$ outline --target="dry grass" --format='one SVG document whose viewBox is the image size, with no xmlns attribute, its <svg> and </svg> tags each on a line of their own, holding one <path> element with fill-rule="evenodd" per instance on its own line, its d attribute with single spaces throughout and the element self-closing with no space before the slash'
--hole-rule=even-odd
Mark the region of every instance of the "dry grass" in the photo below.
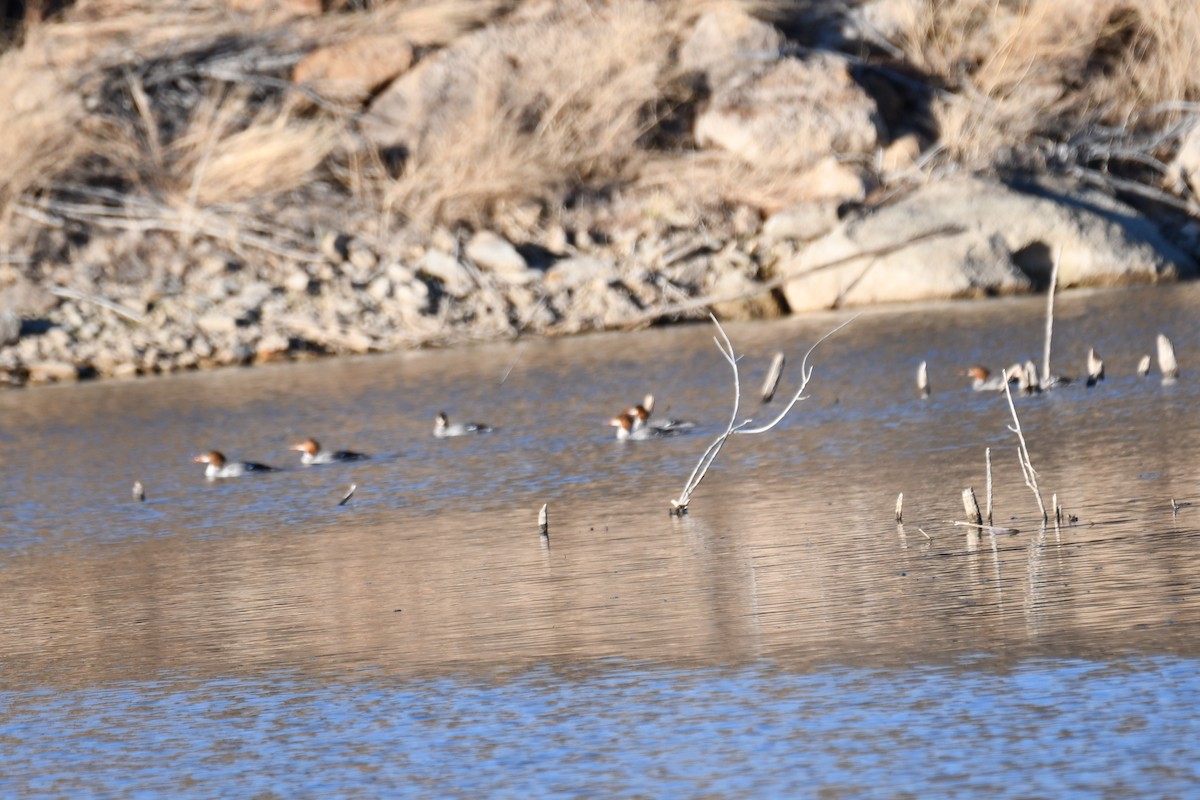
<svg viewBox="0 0 1200 800">
<path fill-rule="evenodd" d="M 389 203 L 414 219 L 477 221 L 500 203 L 528 198 L 553 202 L 577 187 L 607 187 L 633 178 L 640 156 L 638 138 L 648 130 L 647 107 L 659 98 L 664 56 L 672 41 L 669 14 L 659 3 L 629 2 L 600 7 L 582 2 L 563 3 L 553 16 L 477 34 L 476 46 L 450 64 L 456 82 L 470 87 L 464 113 L 443 118 L 424 138 L 403 175 L 388 193 Z"/>
<path fill-rule="evenodd" d="M 1020 148 L 1038 133 L 1058 138 L 1097 124 L 1120 127 L 1163 122 L 1145 117 L 1158 103 L 1200 99 L 1200 6 L 1168 0 L 1152 0 L 1134 5 L 1122 0 L 1029 0 L 1003 3 L 992 0 L 927 0 L 909 7 L 897 43 L 908 60 L 952 89 L 939 110 L 944 140 L 952 156 L 970 165 L 986 165 L 1007 148 Z"/>
<path fill-rule="evenodd" d="M 0 54 L 0 150 L 0 223 L 18 201 L 70 186 L 102 186 L 170 208 L 236 215 L 330 175 L 365 215 L 435 223 L 487 223 L 499 208 L 533 201 L 550 210 L 615 190 L 652 197 L 670 194 L 698 215 L 739 203 L 771 209 L 801 196 L 786 174 L 751 168 L 722 152 L 689 153 L 687 138 L 652 135 L 673 104 L 693 104 L 695 97 L 672 93 L 677 71 L 672 56 L 698 14 L 715 5 L 733 3 L 771 21 L 794 21 L 814 4 L 795 0 L 670 0 L 565 0 L 380 0 L 351 3 L 313 19 L 288 21 L 236 14 L 209 0 L 95 0 L 77 3 L 61 20 L 31 25 L 20 45 Z M 1162 111 L 1163 103 L 1200 100 L 1200 5 L 1172 0 L 920 0 L 892 5 L 898 16 L 887 35 L 906 60 L 943 88 L 934 112 L 948 159 L 977 169 L 995 166 L 1016 151 L 1064 142 L 1098 124 L 1132 136 L 1167 128 L 1184 111 Z M 445 59 L 454 97 L 429 103 L 402 170 L 389 176 L 377 154 L 348 145 L 353 118 L 320 105 L 301 109 L 286 81 L 290 63 L 312 48 L 367 32 L 400 34 L 423 51 L 418 70 Z"/>
</svg>

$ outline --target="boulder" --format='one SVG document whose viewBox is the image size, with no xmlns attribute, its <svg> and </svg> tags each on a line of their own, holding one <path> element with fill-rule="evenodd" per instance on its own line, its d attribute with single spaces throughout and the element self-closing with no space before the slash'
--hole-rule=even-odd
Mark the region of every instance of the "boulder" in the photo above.
<svg viewBox="0 0 1200 800">
<path fill-rule="evenodd" d="M 753 165 L 775 167 L 808 166 L 834 153 L 841 156 L 874 152 L 885 134 L 875 101 L 851 76 L 848 61 L 831 54 L 817 54 L 805 59 L 783 58 L 750 78 L 716 94 L 708 109 L 697 117 L 694 132 L 698 146 L 724 149 Z"/>
<path fill-rule="evenodd" d="M 326 98 L 339 101 L 360 102 L 407 70 L 413 64 L 413 48 L 405 38 L 394 35 L 366 35 L 318 49 L 305 57 L 293 69 L 292 79 L 295 83 L 304 85 Z"/>
<path fill-rule="evenodd" d="M 906 198 L 865 217 L 849 219 L 791 259 L 776 266 L 777 274 L 799 276 L 832 261 L 898 245 L 925 233 L 942 229 L 943 233 L 885 253 L 859 259 L 788 281 L 783 292 L 792 311 L 877 303 L 1018 293 L 1045 287 L 1055 253 L 1061 249 L 1059 287 L 1096 286 L 1148 281 L 1197 274 L 1196 262 L 1165 240 L 1153 225 L 1130 208 L 1094 191 L 1028 186 L 1019 189 L 987 177 L 961 176 L 922 188 Z"/>
<path fill-rule="evenodd" d="M 534 281 L 541 277 L 541 273 L 530 268 L 526 260 L 509 241 L 491 231 L 484 230 L 475 233 L 465 247 L 465 252 L 469 259 L 484 271 L 494 275 L 504 282 L 510 284 L 523 285 Z"/>
<path fill-rule="evenodd" d="M 418 271 L 426 274 L 441 282 L 446 293 L 456 297 L 466 296 L 476 285 L 476 281 L 468 269 L 453 256 L 438 250 L 429 250 L 420 259 L 417 264 Z"/>
<path fill-rule="evenodd" d="M 829 232 L 839 221 L 836 202 L 828 201 L 820 201 L 793 205 L 780 210 L 768 218 L 763 227 L 762 234 L 769 241 L 792 240 L 810 240 Z"/>
<path fill-rule="evenodd" d="M 785 42 L 783 34 L 772 25 L 755 18 L 736 6 L 721 6 L 700 16 L 694 25 L 691 33 L 680 47 L 679 64 L 682 69 L 704 72 L 711 88 L 721 88 L 738 76 L 761 65 L 764 59 L 774 60 Z"/>
</svg>

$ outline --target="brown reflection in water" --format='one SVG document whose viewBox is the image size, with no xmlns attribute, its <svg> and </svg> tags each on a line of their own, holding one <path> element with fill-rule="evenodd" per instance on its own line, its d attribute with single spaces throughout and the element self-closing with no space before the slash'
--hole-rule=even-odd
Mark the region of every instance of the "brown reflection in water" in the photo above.
<svg viewBox="0 0 1200 800">
<path fill-rule="evenodd" d="M 155 402 L 185 409 L 164 422 L 190 443 L 219 427 L 253 454 L 286 444 L 291 432 L 261 432 L 293 412 L 300 428 L 314 421 L 281 404 L 298 395 L 336 411 L 339 402 L 370 413 L 347 414 L 337 446 L 362 447 L 364 441 L 405 451 L 403 479 L 436 487 L 448 452 L 467 483 L 498 469 L 570 477 L 580 469 L 595 479 L 570 486 L 541 483 L 528 497 L 552 494 L 550 547 L 542 548 L 536 526 L 537 502 L 469 496 L 395 503 L 374 502 L 370 481 L 343 513 L 263 525 L 264 511 L 246 511 L 253 530 L 241 531 L 232 512 L 226 530 L 198 532 L 174 511 L 249 496 L 202 485 L 189 463 L 164 468 L 161 514 L 144 535 L 104 541 L 43 526 L 41 541 L 6 555 L 1 571 L 3 682 L 70 684 L 164 674 L 237 675 L 277 670 L 338 674 L 363 666 L 401 675 L 516 669 L 535 663 L 588 663 L 607 658 L 681 665 L 734 664 L 766 659 L 797 670 L 823 664 L 884 665 L 946 661 L 962 655 L 1087 657 L 1134 651 L 1195 655 L 1200 609 L 1200 505 L 1170 514 L 1169 497 L 1195 501 L 1200 431 L 1189 404 L 1195 388 L 1127 384 L 1101 404 L 1094 394 L 1027 399 L 1018 406 L 1047 498 L 1056 490 L 1080 525 L 1041 531 L 1015 462 L 1002 401 L 935 386 L 935 405 L 891 392 L 897 348 L 950 337 L 939 318 L 874 318 L 832 345 L 826 380 L 795 424 L 760 442 L 736 442 L 695 497 L 691 517 L 671 520 L 665 511 L 712 429 L 671 450 L 612 449 L 608 430 L 555 452 L 513 453 L 505 442 L 577 437 L 575 425 L 602 427 L 600 410 L 581 401 L 638 393 L 612 366 L 612 337 L 534 344 L 523 357 L 530 373 L 545 371 L 545 384 L 526 383 L 504 408 L 517 413 L 502 436 L 446 451 L 429 444 L 427 411 L 446 399 L 445 382 L 461 381 L 449 398 L 472 417 L 496 388 L 470 383 L 481 370 L 504 367 L 512 352 L 491 351 L 202 376 L 133 387 L 4 398 L 40 436 L 73 440 L 91 424 L 96 441 L 33 456 L 90 459 L 94 447 L 124 450 L 129 461 L 166 458 L 114 423 L 134 404 L 150 419 Z M 664 351 L 718 376 L 706 382 L 671 384 L 673 402 L 705 419 L 725 419 L 728 389 L 704 329 L 651 332 L 642 340 L 650 376 Z M 1016 536 L 969 536 L 947 522 L 960 515 L 959 492 L 968 484 L 982 491 L 983 448 L 993 446 L 998 524 L 1022 529 Z M 739 329 L 735 340 L 762 351 L 785 334 L 806 340 L 825 323 L 792 323 L 791 327 Z M 388 464 L 358 467 L 379 473 L 297 472 L 279 476 L 279 491 L 305 481 L 349 482 L 349 475 L 385 475 Z M 196 389 L 232 391 L 237 415 L 191 418 L 209 408 Z M 566 407 L 540 426 L 521 423 L 557 399 Z M 897 491 L 906 492 L 906 523 L 896 527 L 890 515 Z M 104 527 L 120 526 L 129 510 L 119 507 L 97 513 Z M 1004 305 L 1022 326 L 1041 306 Z M 837 358 L 856 363 L 860 380 L 840 379 Z M 75 397 L 96 398 L 86 414 L 75 408 Z M 101 483 L 80 489 L 99 495 L 112 487 Z M 971 342 L 945 358 L 967 359 Z"/>
<path fill-rule="evenodd" d="M 223 675 L 286 669 L 317 672 L 373 667 L 405 675 L 460 669 L 504 670 L 536 662 L 581 663 L 607 658 L 677 664 L 733 664 L 766 657 L 797 668 L 820 663 L 874 664 L 938 660 L 965 654 L 1082 656 L 1133 649 L 1196 654 L 1195 627 L 1200 620 L 1200 538 L 1195 527 L 1145 526 L 1146 509 L 1135 509 L 1134 521 L 1005 536 L 968 551 L 962 529 L 930 526 L 931 542 L 909 525 L 900 531 L 866 519 L 829 520 L 793 497 L 774 506 L 740 504 L 738 483 L 726 482 L 708 496 L 709 517 L 670 521 L 664 513 L 622 515 L 595 508 L 579 508 L 579 516 L 605 522 L 592 527 L 564 520 L 553 529 L 550 551 L 543 550 L 528 515 L 485 513 L 418 520 L 362 519 L 312 535 L 280 534 L 200 540 L 170 535 L 104 552 L 85 546 L 48 556 L 28 555 L 9 563 L 0 595 L 7 621 L 0 633 L 7 681 L 52 679 L 69 683 L 171 672 Z"/>
</svg>

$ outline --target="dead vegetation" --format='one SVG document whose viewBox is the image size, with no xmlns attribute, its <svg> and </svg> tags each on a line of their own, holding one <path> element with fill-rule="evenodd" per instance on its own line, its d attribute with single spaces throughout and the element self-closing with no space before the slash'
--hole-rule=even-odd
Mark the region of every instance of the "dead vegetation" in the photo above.
<svg viewBox="0 0 1200 800">
<path fill-rule="evenodd" d="M 665 224 L 710 222 L 738 205 L 768 212 L 795 200 L 801 187 L 786 173 L 741 162 L 731 153 L 697 150 L 688 125 L 712 88 L 678 66 L 678 49 L 699 14 L 718 5 L 743 7 L 790 35 L 855 18 L 856 5 L 767 2 L 566 2 L 430 0 L 329 4 L 319 17 L 247 13 L 202 0 L 94 0 L 75 3 L 47 21 L 31 19 L 0 60 L 0 185 L 0 246 L 30 255 L 44 226 L 91 227 L 123 216 L 176 233 L 227 236 L 241 249 L 243 229 L 278 230 L 290 248 L 325 227 L 487 225 L 516 208 L 535 208 L 525 225 L 534 236 L 548 218 L 619 200 L 634 217 L 661 217 Z M 1200 108 L 1200 7 L 1171 1 L 928 0 L 866 3 L 863 41 L 843 54 L 871 76 L 899 88 L 898 97 L 931 96 L 924 159 L 904 180 L 923 180 L 933 169 L 1041 168 L 1131 181 L 1155 199 L 1195 205 L 1186 188 L 1164 186 L 1165 165 Z M 291 70 L 306 53 L 368 33 L 408 42 L 427 78 L 438 60 L 471 76 L 446 80 L 419 111 L 421 128 L 403 148 L 374 148 L 359 134 L 362 106 L 290 82 Z M 308 217 L 284 220 L 270 215 L 281 206 L 303 207 Z M 794 44 L 798 51 L 823 46 L 817 37 Z M 881 189 L 894 179 L 880 170 Z"/>
</svg>

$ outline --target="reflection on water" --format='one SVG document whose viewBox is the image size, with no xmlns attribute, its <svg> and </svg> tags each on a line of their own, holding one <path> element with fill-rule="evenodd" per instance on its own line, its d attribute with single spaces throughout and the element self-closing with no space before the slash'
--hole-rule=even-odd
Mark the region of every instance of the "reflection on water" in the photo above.
<svg viewBox="0 0 1200 800">
<path fill-rule="evenodd" d="M 1197 625 L 1200 609 L 1197 385 L 1189 376 L 1199 286 L 1064 295 L 1056 312 L 1055 369 L 1080 375 L 1088 346 L 1104 355 L 1109 380 L 1018 401 L 1046 501 L 1053 491 L 1079 524 L 1043 530 L 1018 466 L 1003 397 L 971 393 L 955 373 L 974 361 L 997 366 L 1041 353 L 1040 298 L 868 313 L 820 350 L 810 398 L 772 435 L 732 440 L 682 520 L 667 516 L 668 502 L 729 414 L 730 374 L 703 326 L 0 394 L 0 605 L 0 738 L 13 765 L 0 780 L 6 794 L 268 792 L 285 796 L 411 785 L 416 795 L 630 794 L 739 796 L 814 792 L 918 797 L 935 791 L 1015 796 L 1144 791 L 1175 796 L 1196 777 Z M 749 386 L 756 386 L 776 348 L 798 355 L 843 316 L 729 327 Z M 604 420 L 649 390 L 674 414 L 702 421 L 697 433 L 656 442 L 615 442 Z M 985 448 L 992 447 L 997 521 L 1019 534 L 970 536 L 955 525 L 963 486 L 983 494 Z M 290 469 L 242 480 L 208 483 L 189 456 L 211 448 Z M 1133 373 L 1160 330 L 1174 339 L 1185 377 L 1171 387 Z M 367 462 L 300 469 L 287 445 L 303 437 L 374 454 Z M 457 440 L 432 439 L 434 413 L 494 423 L 496 434 Z M 921 402 L 912 384 L 918 362 L 928 360 L 935 395 Z M 540 543 L 536 512 L 550 504 L 550 546 Z M 905 492 L 905 524 L 891 518 L 897 492 Z M 147 503 L 129 498 L 134 479 L 147 485 Z M 352 482 L 360 488 L 346 507 L 336 505 Z"/>
</svg>

